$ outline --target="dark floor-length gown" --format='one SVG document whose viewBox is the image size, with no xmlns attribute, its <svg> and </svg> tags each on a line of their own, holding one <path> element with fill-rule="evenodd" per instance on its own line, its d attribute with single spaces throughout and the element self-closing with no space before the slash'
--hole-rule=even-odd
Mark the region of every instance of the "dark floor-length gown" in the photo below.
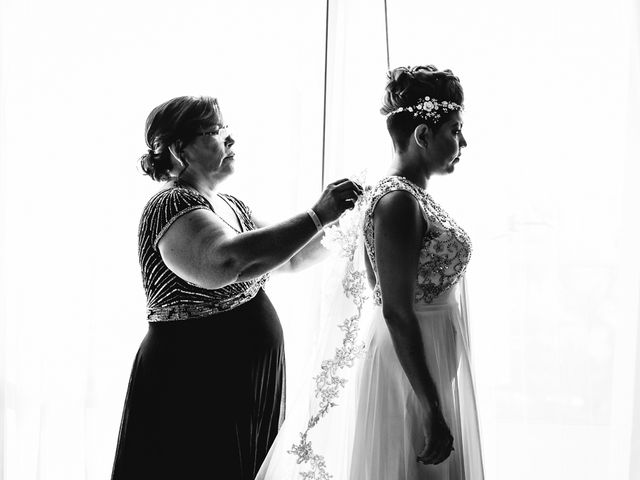
<svg viewBox="0 0 640 480">
<path fill-rule="evenodd" d="M 213 290 L 202 289 L 179 278 L 165 266 L 157 249 L 158 241 L 174 221 L 182 215 L 198 208 L 213 209 L 205 197 L 186 187 L 172 186 L 151 198 L 142 214 L 139 233 L 139 254 L 144 285 L 147 296 L 149 329 L 135 358 L 125 403 L 113 471 L 112 480 L 147 479 L 253 479 L 277 433 L 284 416 L 284 353 L 282 329 L 277 315 L 263 288 L 266 277 Z M 242 202 L 226 194 L 223 198 L 233 207 L 244 231 L 255 228 L 250 212 Z"/>
</svg>

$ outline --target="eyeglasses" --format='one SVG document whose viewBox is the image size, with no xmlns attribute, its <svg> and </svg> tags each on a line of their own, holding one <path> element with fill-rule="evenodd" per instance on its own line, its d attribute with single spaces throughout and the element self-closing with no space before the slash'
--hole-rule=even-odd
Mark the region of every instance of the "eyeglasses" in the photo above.
<svg viewBox="0 0 640 480">
<path fill-rule="evenodd" d="M 221 126 L 217 126 L 215 130 L 202 132 L 196 134 L 196 136 L 215 136 L 219 134 L 221 134 L 225 137 L 228 133 L 228 129 L 229 129 L 228 125 L 219 125 Z"/>
</svg>

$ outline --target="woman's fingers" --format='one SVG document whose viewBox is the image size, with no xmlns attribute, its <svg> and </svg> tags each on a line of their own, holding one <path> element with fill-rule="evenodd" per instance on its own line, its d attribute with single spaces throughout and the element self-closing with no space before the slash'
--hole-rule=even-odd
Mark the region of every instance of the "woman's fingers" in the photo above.
<svg viewBox="0 0 640 480">
<path fill-rule="evenodd" d="M 446 459 L 450 455 L 453 445 L 453 438 L 444 418 L 440 418 L 436 424 L 435 429 L 439 432 L 438 435 L 441 441 L 439 443 L 439 448 L 437 449 L 437 453 L 433 461 L 434 465 L 440 463 Z"/>
<path fill-rule="evenodd" d="M 432 464 L 436 465 L 446 460 L 450 455 L 452 451 L 452 441 L 447 440 L 442 442 L 436 456 L 432 460 Z"/>
<path fill-rule="evenodd" d="M 344 191 L 337 194 L 337 198 L 341 201 L 351 202 L 352 206 L 356 202 L 359 196 L 360 195 L 356 192 L 352 191 Z"/>
<path fill-rule="evenodd" d="M 353 201 L 357 200 L 359 196 L 363 194 L 363 188 L 355 182 L 345 182 L 345 183 L 336 188 L 336 194 L 342 199 L 353 200 Z"/>
<path fill-rule="evenodd" d="M 427 443 L 422 450 L 418 455 L 417 460 L 418 458 L 418 461 L 422 462 L 424 458 L 426 458 L 429 448 L 429 444 Z"/>
<path fill-rule="evenodd" d="M 354 182 L 348 180 L 334 187 L 332 192 L 334 199 L 336 199 L 341 209 L 349 209 L 353 208 L 358 198 L 362 193 L 363 190 L 361 186 Z"/>
<path fill-rule="evenodd" d="M 314 209 L 324 224 L 330 223 L 335 220 L 347 209 L 353 208 L 357 199 L 363 193 L 363 188 L 358 184 L 346 178 L 338 180 L 327 185 Z"/>
<path fill-rule="evenodd" d="M 436 451 L 438 447 L 438 441 L 433 437 L 431 437 L 428 442 L 420 456 L 417 458 L 420 462 L 427 465 L 431 464 L 436 454 Z"/>
<path fill-rule="evenodd" d="M 337 186 L 349 180 L 348 178 L 342 178 L 344 179 L 337 180 L 328 184 L 327 187 L 332 186 Z"/>
<path fill-rule="evenodd" d="M 427 465 L 433 464 L 434 465 L 442 462 L 446 457 L 443 458 L 444 454 L 444 447 L 443 443 L 439 441 L 435 441 L 430 443 L 428 450 L 425 455 L 421 458 L 421 462 Z"/>
<path fill-rule="evenodd" d="M 362 193 L 363 187 L 357 183 L 347 178 L 341 179 L 327 185 L 326 189 L 332 190 L 335 192 L 341 192 L 347 190 L 353 190 L 359 192 L 357 193 Z"/>
<path fill-rule="evenodd" d="M 428 443 L 418 456 L 417 460 L 422 463 L 427 465 L 431 464 L 436 465 L 442 462 L 448 458 L 453 450 L 453 438 L 449 432 L 438 432 L 440 433 L 433 432 L 434 434 L 430 439 Z"/>
<path fill-rule="evenodd" d="M 350 191 L 354 191 L 360 194 L 363 192 L 363 187 L 357 183 L 353 181 L 348 179 L 343 180 L 338 182 L 335 182 L 332 184 L 336 192 Z"/>
<path fill-rule="evenodd" d="M 430 458 L 432 454 L 428 444 L 419 456 L 418 454 L 417 461 L 420 463 L 427 465 L 429 464 L 429 458 Z"/>
</svg>

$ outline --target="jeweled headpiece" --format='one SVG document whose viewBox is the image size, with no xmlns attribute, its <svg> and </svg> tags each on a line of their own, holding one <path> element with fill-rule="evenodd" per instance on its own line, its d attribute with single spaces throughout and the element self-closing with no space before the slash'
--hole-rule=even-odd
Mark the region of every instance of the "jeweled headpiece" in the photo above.
<svg viewBox="0 0 640 480">
<path fill-rule="evenodd" d="M 460 111 L 465 110 L 463 106 L 451 101 L 442 101 L 426 96 L 417 103 L 407 107 L 400 107 L 390 112 L 387 116 L 404 111 L 412 113 L 414 117 L 419 117 L 425 120 L 438 121 L 441 117 L 443 115 L 453 111 Z"/>
</svg>

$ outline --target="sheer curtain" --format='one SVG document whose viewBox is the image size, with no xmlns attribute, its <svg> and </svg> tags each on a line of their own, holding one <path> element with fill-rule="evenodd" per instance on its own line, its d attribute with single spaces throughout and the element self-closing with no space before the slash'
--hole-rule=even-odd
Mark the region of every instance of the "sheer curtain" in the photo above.
<svg viewBox="0 0 640 480">
<path fill-rule="evenodd" d="M 640 139 L 638 135 L 640 128 L 640 112 L 637 107 L 640 103 L 640 58 L 640 4 L 636 3 L 630 12 L 631 33 L 630 68 L 629 84 L 630 88 L 630 99 L 628 135 L 630 152 L 627 161 L 625 189 L 626 196 L 625 200 L 628 205 L 638 206 L 637 181 L 640 177 L 640 165 L 638 165 L 638 152 L 640 148 Z M 632 432 L 630 468 L 630 478 L 640 478 L 640 430 L 640 329 L 637 329 L 636 340 L 635 375 L 631 376 L 634 381 L 634 389 L 631 396 L 634 402 L 634 413 L 632 421 Z M 637 229 L 638 222 L 636 217 L 635 228 L 631 226 L 629 234 L 632 239 L 637 240 Z M 634 252 L 635 265 L 639 266 L 637 248 Z M 640 312 L 635 312 L 636 326 L 640 320 Z M 636 288 L 637 294 L 640 298 L 640 289 Z M 640 300 L 635 304 L 640 305 Z"/>
<path fill-rule="evenodd" d="M 321 183 L 325 4 L 289 0 L 217 2 L 58 2 L 2 0 L 0 12 L 0 472 L 8 480 L 108 478 L 131 361 L 146 328 L 136 249 L 137 221 L 146 199 L 158 186 L 136 172 L 135 159 L 144 151 L 143 124 L 148 111 L 160 102 L 182 93 L 216 95 L 236 136 L 237 172 L 224 188 L 246 200 L 260 216 L 276 220 L 310 206 Z M 453 176 L 433 179 L 428 188 L 473 236 L 474 250 L 468 281 L 471 304 L 472 338 L 488 479 L 639 479 L 640 400 L 638 219 L 639 38 L 637 5 L 628 0 L 510 2 L 506 0 L 439 2 L 388 0 L 391 66 L 425 63 L 451 68 L 461 77 L 466 93 L 465 133 L 470 144 Z M 325 180 L 329 181 L 368 168 L 370 179 L 383 174 L 391 149 L 378 111 L 385 80 L 384 2 L 348 1 L 330 3 Z M 290 387 L 309 339 L 304 322 L 317 311 L 317 269 L 272 280 L 269 291 L 284 322 Z"/>
</svg>

